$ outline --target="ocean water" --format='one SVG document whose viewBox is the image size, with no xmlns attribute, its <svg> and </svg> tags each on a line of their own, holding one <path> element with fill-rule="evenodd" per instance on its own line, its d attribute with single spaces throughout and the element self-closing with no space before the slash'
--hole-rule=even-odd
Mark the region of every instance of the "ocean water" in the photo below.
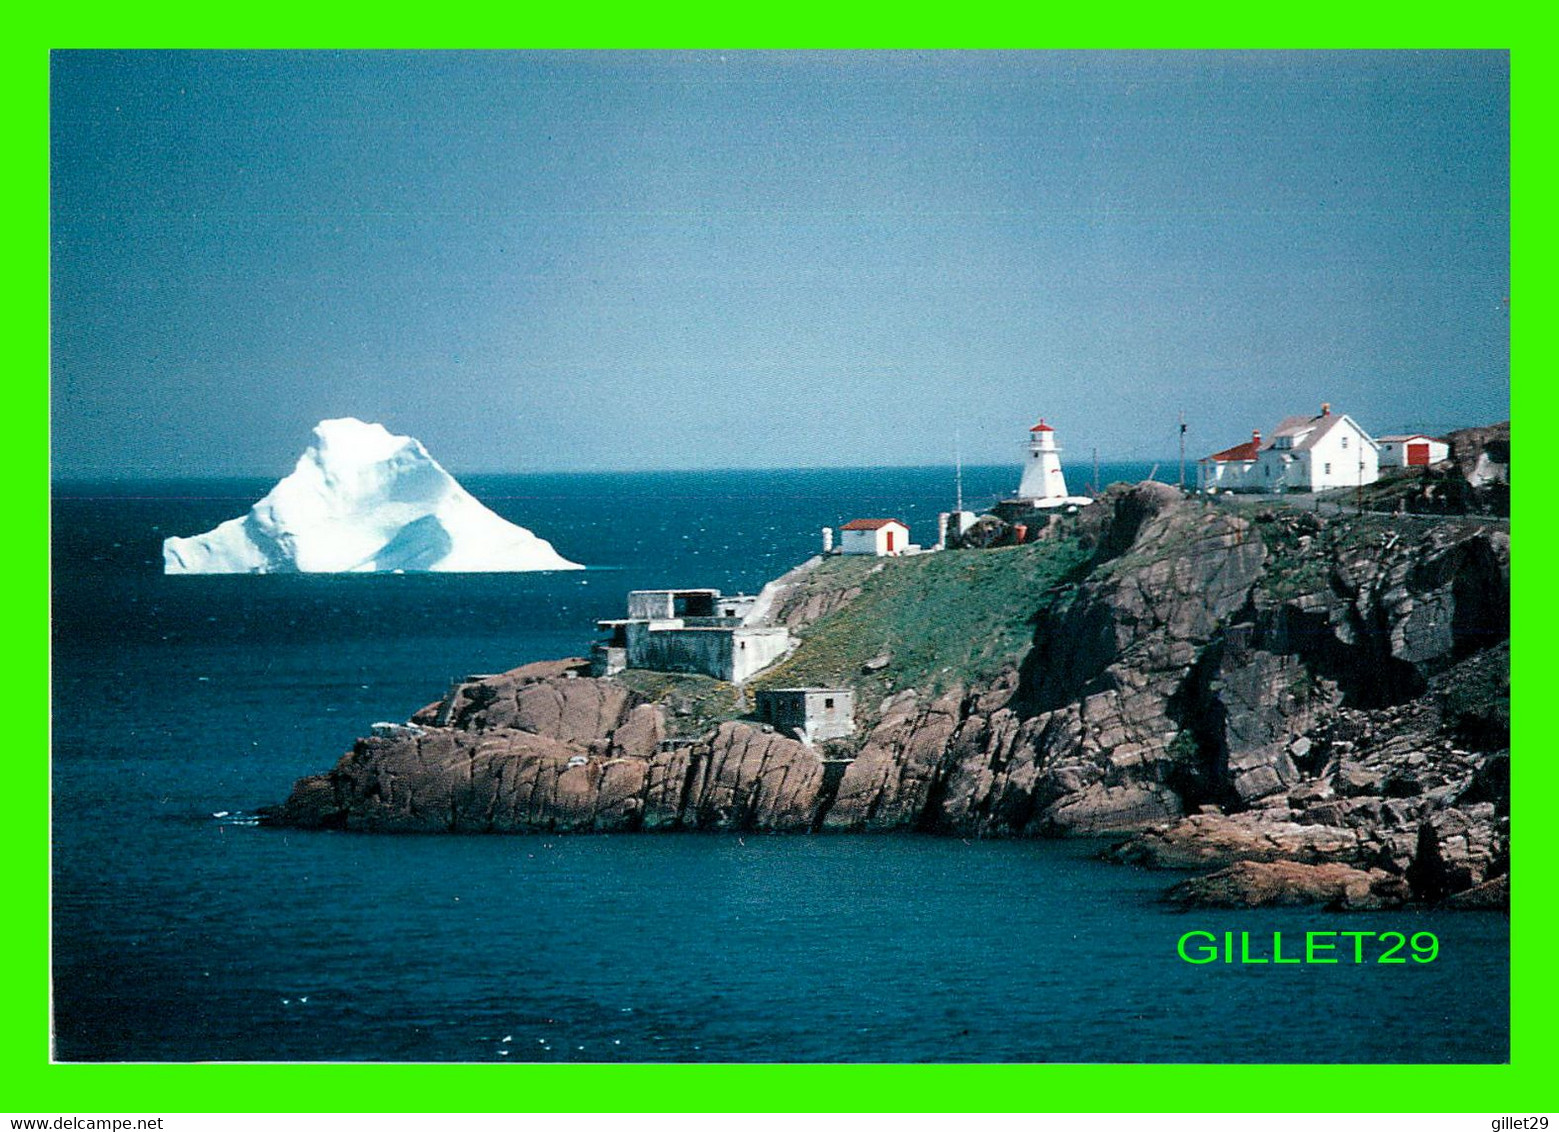
<svg viewBox="0 0 1559 1132">
<path fill-rule="evenodd" d="M 1508 922 L 1503 916 L 1408 913 L 1346 916 L 1310 910 L 1177 913 L 1155 899 L 1175 877 L 1103 864 L 1092 842 L 977 842 L 906 835 L 376 836 L 257 828 L 252 811 L 284 797 L 296 777 L 326 769 L 373 721 L 403 719 L 460 676 L 588 650 L 596 619 L 620 614 L 627 589 L 678 584 L 750 591 L 815 551 L 819 528 L 861 515 L 897 515 L 923 544 L 935 541 L 935 514 L 951 504 L 951 468 L 470 477 L 464 482 L 486 503 L 592 569 L 554 575 L 163 577 L 160 539 L 196 533 L 247 509 L 269 482 L 57 484 L 54 505 L 53 897 L 56 1056 L 62 1060 L 773 1061 L 1502 1061 L 1508 1058 Z M 1189 966 L 1175 956 L 1176 939 L 1189 931 L 1434 931 L 1441 955 L 1430 965 Z M 965 499 L 977 506 L 1012 486 L 1012 468 L 965 468 Z M 1105 466 L 1104 479 L 1143 477 L 1148 467 Z"/>
</svg>

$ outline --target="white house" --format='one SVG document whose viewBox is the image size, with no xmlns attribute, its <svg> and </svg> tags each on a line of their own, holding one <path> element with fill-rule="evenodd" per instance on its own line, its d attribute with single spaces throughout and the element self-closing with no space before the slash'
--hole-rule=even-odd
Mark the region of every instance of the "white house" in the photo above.
<svg viewBox="0 0 1559 1132">
<path fill-rule="evenodd" d="M 1382 435 L 1379 439 L 1379 462 L 1381 467 L 1425 467 L 1449 459 L 1449 445 L 1444 441 L 1421 434 Z"/>
<path fill-rule="evenodd" d="M 840 554 L 848 555 L 896 556 L 906 552 L 909 545 L 909 529 L 905 524 L 895 519 L 857 519 L 844 524 L 840 530 Z"/>
<path fill-rule="evenodd" d="M 1203 458 L 1197 464 L 1197 488 L 1201 492 L 1259 490 L 1258 486 L 1251 484 L 1251 473 L 1256 466 L 1261 445 L 1261 432 L 1253 429 L 1251 440 Z"/>
<path fill-rule="evenodd" d="M 1246 473 L 1247 490 L 1274 492 L 1294 490 L 1314 491 L 1371 484 L 1378 478 L 1379 446 L 1348 414 L 1334 414 L 1329 404 L 1322 404 L 1321 413 L 1312 417 L 1292 416 L 1281 421 L 1268 443 L 1260 449 L 1255 466 Z"/>
</svg>

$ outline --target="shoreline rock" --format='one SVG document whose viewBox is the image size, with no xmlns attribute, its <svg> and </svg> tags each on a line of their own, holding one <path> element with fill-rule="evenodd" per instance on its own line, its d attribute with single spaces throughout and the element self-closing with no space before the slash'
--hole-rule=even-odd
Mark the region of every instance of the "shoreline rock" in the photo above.
<svg viewBox="0 0 1559 1132">
<path fill-rule="evenodd" d="M 1289 860 L 1256 861 L 1242 860 L 1217 872 L 1177 883 L 1165 892 L 1164 901 L 1185 907 L 1234 908 L 1323 905 L 1344 910 L 1376 910 L 1400 907 L 1412 897 L 1406 882 L 1381 870 L 1362 870 L 1338 863 L 1305 864 Z"/>
<path fill-rule="evenodd" d="M 615 678 L 588 678 L 579 660 L 545 662 L 461 683 L 402 727 L 360 740 L 327 774 L 305 777 L 266 823 L 361 830 L 639 830 L 930 831 L 970 838 L 1123 834 L 1109 859 L 1156 868 L 1226 870 L 1241 863 L 1345 868 L 1402 882 L 1412 900 L 1435 903 L 1509 872 L 1509 535 L 1496 524 L 1459 519 L 1325 517 L 1280 507 L 1248 515 L 1147 484 L 1116 487 L 1029 554 L 1069 541 L 1085 550 L 1083 565 L 1035 600 L 1033 644 L 984 677 L 948 672 L 938 688 L 903 687 L 864 707 L 846 763 L 766 729 L 735 706 L 703 723 Z M 873 585 L 877 574 L 833 574 L 823 562 L 775 608 L 803 638 Z M 1316 889 L 1296 875 L 1283 883 L 1247 882 L 1241 892 L 1289 894 Z M 881 569 L 916 569 L 912 558 Z"/>
</svg>

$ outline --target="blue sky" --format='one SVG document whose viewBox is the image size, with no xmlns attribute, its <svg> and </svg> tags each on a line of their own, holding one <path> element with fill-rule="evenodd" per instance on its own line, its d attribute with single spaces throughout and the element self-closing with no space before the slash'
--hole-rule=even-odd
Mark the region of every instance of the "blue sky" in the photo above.
<svg viewBox="0 0 1559 1132">
<path fill-rule="evenodd" d="M 1028 425 L 1044 414 L 1074 456 L 1153 459 L 1175 452 L 1177 413 L 1186 412 L 1193 455 L 1220 449 L 1328 400 L 1376 433 L 1485 423 L 1508 416 L 1509 89 L 1506 53 L 1058 54 L 66 53 L 53 56 L 53 431 L 56 476 L 284 474 L 320 418 L 353 414 L 417 436 L 454 472 L 951 463 L 956 434 L 967 462 L 1013 462 Z"/>
</svg>

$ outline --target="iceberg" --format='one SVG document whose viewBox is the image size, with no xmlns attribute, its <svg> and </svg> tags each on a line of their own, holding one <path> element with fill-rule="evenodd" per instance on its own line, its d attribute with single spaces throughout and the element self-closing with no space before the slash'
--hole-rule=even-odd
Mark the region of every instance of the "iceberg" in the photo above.
<svg viewBox="0 0 1559 1132">
<path fill-rule="evenodd" d="M 548 541 L 500 517 L 468 494 L 416 439 L 352 418 L 320 421 L 296 467 L 242 517 L 229 520 L 201 535 L 167 538 L 163 545 L 165 574 L 392 572 L 509 572 L 583 569 L 559 555 Z"/>
</svg>

